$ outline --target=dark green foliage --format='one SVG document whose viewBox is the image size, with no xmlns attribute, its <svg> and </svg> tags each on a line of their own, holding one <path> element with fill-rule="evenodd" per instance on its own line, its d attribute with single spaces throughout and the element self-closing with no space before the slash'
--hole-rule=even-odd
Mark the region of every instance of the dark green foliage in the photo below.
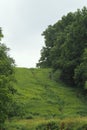
<svg viewBox="0 0 87 130">
<path fill-rule="evenodd" d="M 78 128 L 76 129 L 79 130 L 87 130 L 87 124 L 84 124 Z"/>
<path fill-rule="evenodd" d="M 9 111 L 8 118 L 10 119 L 14 117 L 18 117 L 23 118 L 24 114 L 25 116 L 25 110 L 24 112 L 25 107 L 24 104 L 16 101 L 13 101 L 11 104 L 10 113 Z"/>
<path fill-rule="evenodd" d="M 87 47 L 84 51 L 83 55 L 82 56 L 82 60 L 80 64 L 80 66 L 79 64 L 75 70 L 75 73 L 74 78 L 76 82 L 79 86 L 81 86 L 85 85 L 85 89 L 87 89 L 86 83 L 87 81 Z"/>
<path fill-rule="evenodd" d="M 57 123 L 55 122 L 48 122 L 50 123 L 45 124 L 47 123 L 39 125 L 36 129 L 37 130 L 59 130 L 59 127 Z"/>
<path fill-rule="evenodd" d="M 62 17 L 62 19 L 52 26 L 50 25 L 43 33 L 43 35 L 45 39 L 45 48 L 44 46 L 41 52 L 41 57 L 37 66 L 42 67 L 49 67 L 53 68 L 55 74 L 59 69 L 60 71 L 60 79 L 65 82 L 69 84 L 84 87 L 87 80 L 87 9 L 85 6 L 82 10 L 78 10 L 74 13 L 69 13 L 65 16 Z M 57 76 L 56 79 L 57 81 Z"/>
<path fill-rule="evenodd" d="M 11 58 L 10 57 L 8 54 L 9 49 L 3 44 L 0 43 L 0 128 L 2 127 L 4 122 L 8 115 L 10 109 L 10 105 L 12 101 L 12 94 L 14 94 L 15 90 L 13 87 L 13 84 L 12 84 L 14 80 L 14 60 Z M 3 37 L 2 32 L 0 29 L 0 41 L 2 37 Z"/>
</svg>

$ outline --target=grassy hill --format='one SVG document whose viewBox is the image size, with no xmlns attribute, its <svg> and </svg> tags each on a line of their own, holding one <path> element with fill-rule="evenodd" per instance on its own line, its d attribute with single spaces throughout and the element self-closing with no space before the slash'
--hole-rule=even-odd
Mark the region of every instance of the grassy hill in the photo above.
<svg viewBox="0 0 87 130">
<path fill-rule="evenodd" d="M 65 122 L 67 122 L 66 119 L 71 121 L 71 120 L 75 119 L 81 122 L 81 119 L 83 123 L 83 121 L 87 121 L 86 117 L 87 115 L 87 103 L 85 99 L 75 87 L 70 87 L 65 85 L 61 83 L 57 83 L 51 79 L 49 75 L 51 71 L 51 69 L 36 69 L 30 68 L 32 69 L 22 68 L 16 68 L 16 76 L 17 82 L 15 85 L 16 90 L 17 88 L 17 93 L 14 98 L 15 98 L 17 105 L 18 105 L 16 109 L 19 112 L 15 114 L 17 115 L 16 116 L 9 124 L 9 120 L 8 122 L 6 122 L 7 129 L 10 130 L 18 130 L 16 129 L 25 130 L 34 130 L 37 125 L 46 122 L 44 123 L 51 121 L 58 121 L 65 120 Z M 17 118 L 19 115 L 20 119 Z M 23 125 L 24 129 L 22 127 Z"/>
</svg>

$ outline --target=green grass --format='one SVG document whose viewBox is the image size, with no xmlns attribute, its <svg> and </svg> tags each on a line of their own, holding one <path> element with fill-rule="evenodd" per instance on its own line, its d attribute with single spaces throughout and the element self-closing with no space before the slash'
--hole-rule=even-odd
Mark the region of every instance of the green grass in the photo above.
<svg viewBox="0 0 87 130">
<path fill-rule="evenodd" d="M 19 115 L 21 119 L 17 122 L 16 116 L 15 119 L 16 119 L 14 122 L 14 119 L 11 123 L 7 123 L 9 127 L 9 129 L 7 130 L 13 129 L 11 130 L 16 130 L 17 128 L 15 126 L 26 127 L 27 129 L 27 122 L 29 125 L 29 121 L 31 122 L 29 126 L 28 124 L 28 130 L 30 129 L 33 130 L 38 124 L 49 121 L 50 120 L 60 120 L 76 118 L 83 118 L 87 116 L 87 104 L 84 98 L 83 97 L 75 87 L 70 87 L 65 85 L 61 83 L 56 83 L 55 81 L 51 80 L 49 74 L 51 70 L 52 69 L 36 69 L 30 68 L 32 69 L 22 68 L 16 68 L 16 76 L 17 82 L 15 85 L 16 90 L 17 88 L 17 93 L 14 98 L 15 98 L 16 102 L 18 102 L 18 104 L 21 104 L 21 111 Z M 11 127 L 13 127 L 14 125 L 14 128 Z"/>
<path fill-rule="evenodd" d="M 22 119 L 19 120 L 15 119 L 11 121 L 6 123 L 6 130 L 86 130 L 87 128 L 87 118 L 85 117 L 80 117 L 76 118 L 66 118 L 61 120 L 59 119 L 42 119 L 44 118 L 34 119 L 28 120 L 24 119 L 20 120 Z M 55 129 L 49 128 L 51 129 L 47 129 L 48 124 L 54 124 L 54 123 L 56 124 L 56 128 Z M 37 128 L 39 129 L 36 129 Z M 58 128 L 60 129 L 57 129 Z"/>
</svg>

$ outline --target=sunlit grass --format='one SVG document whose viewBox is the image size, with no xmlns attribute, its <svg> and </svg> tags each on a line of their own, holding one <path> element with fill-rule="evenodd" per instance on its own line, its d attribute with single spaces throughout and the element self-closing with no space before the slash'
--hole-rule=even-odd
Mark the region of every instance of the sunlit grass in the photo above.
<svg viewBox="0 0 87 130">
<path fill-rule="evenodd" d="M 20 100 L 19 101 L 24 103 L 25 107 L 25 114 L 27 111 L 27 115 L 32 113 L 33 117 L 36 116 L 49 118 L 54 117 L 62 117 L 60 116 L 66 117 L 78 116 L 81 114 L 87 114 L 86 111 L 87 106 L 85 100 L 83 103 L 81 95 L 79 97 L 77 91 L 74 86 L 74 88 L 65 86 L 64 84 L 54 82 L 54 81 L 50 79 L 49 74 L 51 70 L 52 69 L 36 69 L 30 68 L 32 69 L 20 68 L 16 68 L 16 75 L 17 83 L 15 86 L 17 89 L 17 95 L 15 96 L 16 100 Z M 39 114 L 34 114 L 37 113 Z"/>
</svg>

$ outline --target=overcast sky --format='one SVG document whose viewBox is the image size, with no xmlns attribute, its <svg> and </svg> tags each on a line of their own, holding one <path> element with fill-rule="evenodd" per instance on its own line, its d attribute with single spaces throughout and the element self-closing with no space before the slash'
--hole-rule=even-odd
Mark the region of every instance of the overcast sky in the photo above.
<svg viewBox="0 0 87 130">
<path fill-rule="evenodd" d="M 41 37 L 42 32 L 46 29 L 48 25 L 51 25 L 57 22 L 62 16 L 67 14 L 69 12 L 75 12 L 78 8 L 81 9 L 85 6 L 87 5 L 87 0 L 0 0 L 0 27 L 2 27 L 4 38 L 2 41 L 3 42 L 11 49 L 10 54 L 15 60 L 17 66 L 24 67 L 29 67 L 27 68 L 35 67 L 40 57 L 40 51 L 42 47 L 43 45 L 44 47 L 44 40 L 42 36 Z"/>
</svg>

